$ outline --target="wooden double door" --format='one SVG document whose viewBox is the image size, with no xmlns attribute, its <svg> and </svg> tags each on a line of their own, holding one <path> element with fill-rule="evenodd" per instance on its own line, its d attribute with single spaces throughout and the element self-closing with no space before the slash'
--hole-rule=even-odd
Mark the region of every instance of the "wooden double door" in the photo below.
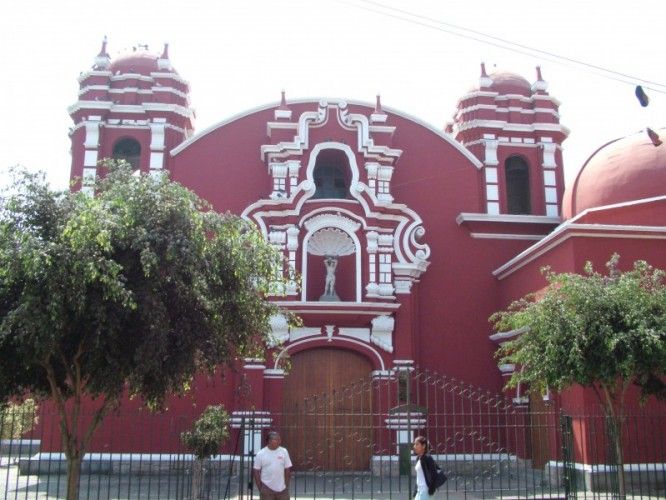
<svg viewBox="0 0 666 500">
<path fill-rule="evenodd" d="M 281 423 L 283 443 L 288 449 L 296 470 L 369 470 L 372 451 L 372 388 L 369 380 L 372 367 L 366 358 L 356 352 L 335 348 L 317 348 L 294 354 L 291 358 L 291 369 L 285 380 L 282 418 Z"/>
</svg>

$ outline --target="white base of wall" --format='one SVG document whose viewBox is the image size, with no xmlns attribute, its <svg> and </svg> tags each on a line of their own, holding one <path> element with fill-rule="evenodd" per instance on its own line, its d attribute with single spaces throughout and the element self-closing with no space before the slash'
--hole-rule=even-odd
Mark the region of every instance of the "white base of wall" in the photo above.
<svg viewBox="0 0 666 500">
<path fill-rule="evenodd" d="M 170 472 L 189 470 L 194 459 L 194 455 L 188 454 L 109 453 L 90 453 L 85 455 L 82 464 L 82 474 L 117 474 L 160 475 Z M 64 453 L 52 453 L 42 452 L 29 457 L 18 458 L 19 471 L 23 475 L 54 475 L 67 473 L 67 462 Z M 228 471 L 231 465 L 234 472 L 238 469 L 239 457 L 234 455 L 219 455 L 208 460 L 209 467 L 221 471 Z"/>
<path fill-rule="evenodd" d="M 628 492 L 663 490 L 666 486 L 666 463 L 646 463 L 642 464 L 624 464 L 624 471 L 625 482 Z M 574 463 L 573 468 L 575 472 L 575 486 L 578 491 L 590 491 L 595 492 L 612 490 L 616 472 L 614 467 L 606 464 L 586 464 Z M 563 485 L 564 475 L 564 467 L 562 462 L 550 461 L 545 466 L 545 471 L 553 485 Z"/>
</svg>

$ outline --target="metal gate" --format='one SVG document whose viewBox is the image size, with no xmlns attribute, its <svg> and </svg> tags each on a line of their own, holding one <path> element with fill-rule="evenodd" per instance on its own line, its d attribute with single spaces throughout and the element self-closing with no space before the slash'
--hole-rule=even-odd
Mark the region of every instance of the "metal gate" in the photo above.
<svg viewBox="0 0 666 500">
<path fill-rule="evenodd" d="M 271 428 L 279 431 L 296 464 L 291 485 L 292 498 L 409 499 L 414 489 L 411 444 L 415 435 L 425 435 L 432 443 L 432 454 L 449 478 L 435 498 L 618 498 L 619 477 L 632 498 L 666 498 L 666 416 L 662 411 L 626 415 L 616 434 L 610 434 L 607 418 L 602 415 L 562 415 L 538 400 L 522 405 L 450 377 L 433 372 L 414 370 L 396 370 L 388 372 L 372 372 L 374 376 L 302 398 L 279 413 L 246 411 L 237 421 L 225 452 L 202 463 L 203 478 L 198 496 L 205 499 L 234 498 L 241 499 L 258 498 L 250 474 L 261 437 Z M 52 434 L 44 432 L 58 420 L 48 407 L 25 415 L 0 414 L 0 497 L 23 499 L 63 497 L 65 463 L 60 453 L 39 451 L 58 449 Z M 81 482 L 81 498 L 141 498 L 179 499 L 192 498 L 194 465 L 189 453 L 151 454 L 119 450 L 123 453 L 92 453 L 85 457 Z M 183 415 L 146 414 L 143 426 L 122 425 L 126 418 L 136 423 L 136 414 L 110 414 L 122 442 L 132 435 L 138 450 L 151 449 L 166 436 L 177 435 L 183 428 Z M 626 445 L 620 461 L 609 444 L 619 434 Z"/>
<path fill-rule="evenodd" d="M 298 498 L 408 498 L 414 488 L 411 446 L 415 435 L 425 435 L 431 443 L 431 452 L 449 479 L 437 494 L 442 498 L 455 493 L 484 497 L 552 495 L 556 497 L 565 492 L 560 480 L 560 469 L 542 462 L 533 465 L 533 449 L 556 460 L 561 446 L 558 417 L 553 411 L 531 412 L 524 406 L 518 406 L 506 398 L 435 372 L 409 369 L 385 372 L 324 393 L 312 394 L 273 418 L 273 427 L 280 431 L 294 463 L 293 494 Z"/>
<path fill-rule="evenodd" d="M 307 397 L 273 418 L 272 427 L 280 431 L 295 463 L 291 490 L 294 498 L 344 498 L 375 499 L 410 498 L 414 491 L 412 443 L 415 436 L 424 435 L 430 440 L 432 455 L 449 478 L 434 498 L 617 498 L 617 470 L 608 451 L 607 421 L 598 415 L 563 415 L 542 401 L 514 401 L 451 377 L 427 370 L 406 369 L 379 373 L 351 384 Z M 640 463 L 624 469 L 628 492 L 640 499 L 663 495 L 666 484 L 666 419 L 663 414 L 626 416 L 624 438 L 632 443 L 633 459 Z"/>
</svg>

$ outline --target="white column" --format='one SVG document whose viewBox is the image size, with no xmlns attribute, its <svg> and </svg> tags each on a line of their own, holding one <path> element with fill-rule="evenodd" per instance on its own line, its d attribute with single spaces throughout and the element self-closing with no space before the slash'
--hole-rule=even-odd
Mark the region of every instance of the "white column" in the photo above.
<svg viewBox="0 0 666 500">
<path fill-rule="evenodd" d="M 166 125 L 166 118 L 154 118 L 153 120 L 149 125 L 151 132 L 149 167 L 150 175 L 162 175 L 164 164 L 165 135 Z"/>
<path fill-rule="evenodd" d="M 484 134 L 485 154 L 484 164 L 486 191 L 486 201 L 487 213 L 491 215 L 498 215 L 500 212 L 499 197 L 499 189 L 497 169 L 499 162 L 497 154 L 499 143 L 494 134 Z"/>
<path fill-rule="evenodd" d="M 366 288 L 366 295 L 371 298 L 379 296 L 378 295 L 379 288 L 377 282 L 377 267 L 378 233 L 374 231 L 370 231 L 366 233 L 368 260 L 369 279 Z"/>
<path fill-rule="evenodd" d="M 296 226 L 292 226 L 287 229 L 287 241 L 286 248 L 290 277 L 295 276 L 296 270 L 296 255 L 299 245 L 299 235 L 300 229 Z M 297 282 L 293 279 L 288 279 L 287 285 L 286 294 L 292 296 L 297 295 Z"/>
<path fill-rule="evenodd" d="M 81 191 L 91 195 L 94 193 L 94 183 L 96 178 L 98 157 L 99 138 L 101 121 L 101 116 L 89 116 L 85 123 L 85 128 L 86 134 L 84 142 L 84 156 L 83 161 L 82 184 Z"/>
<path fill-rule="evenodd" d="M 555 159 L 555 155 L 557 148 L 557 144 L 553 143 L 551 138 L 545 137 L 540 137 L 540 144 L 543 154 L 543 159 L 542 166 L 544 170 L 544 195 L 546 215 L 555 217 L 559 216 L 559 207 L 557 193 L 557 180 L 556 171 L 558 167 Z"/>
</svg>

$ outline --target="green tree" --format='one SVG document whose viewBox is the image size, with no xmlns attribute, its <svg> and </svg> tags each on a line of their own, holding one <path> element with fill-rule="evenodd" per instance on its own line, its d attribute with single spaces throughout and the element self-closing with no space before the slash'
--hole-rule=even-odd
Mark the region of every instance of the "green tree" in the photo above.
<svg viewBox="0 0 666 500">
<path fill-rule="evenodd" d="M 559 391 L 576 384 L 593 390 L 605 415 L 618 467 L 618 479 L 621 495 L 625 494 L 622 445 L 622 430 L 625 417 L 625 398 L 630 384 L 639 386 L 643 400 L 651 395 L 664 398 L 666 392 L 663 380 L 666 370 L 666 284 L 664 271 L 654 268 L 642 261 L 635 262 L 632 270 L 623 272 L 618 269 L 619 255 L 614 255 L 607 264 L 608 274 L 599 274 L 588 261 L 583 275 L 571 273 L 559 274 L 543 269 L 548 285 L 542 295 L 525 297 L 511 304 L 507 310 L 495 313 L 490 319 L 498 331 L 523 330 L 520 336 L 502 346 L 497 353 L 500 364 L 511 363 L 519 366 L 507 384 L 514 388 L 519 383 L 528 383 L 531 391 L 543 393 L 548 389 Z"/>
<path fill-rule="evenodd" d="M 210 457 L 218 454 L 222 445 L 229 438 L 229 416 L 222 405 L 207 407 L 193 424 L 191 430 L 181 433 L 181 442 L 194 453 L 195 458 L 192 465 L 191 498 L 196 500 L 205 496 L 202 486 L 205 473 L 205 463 Z"/>
<path fill-rule="evenodd" d="M 64 452 L 68 461 L 68 499 L 77 499 L 81 461 L 101 420 L 118 405 L 123 393 L 143 398 L 151 408 L 159 408 L 168 394 L 184 393 L 196 373 L 253 353 L 269 331 L 269 318 L 277 309 L 264 298 L 280 284 L 281 259 L 254 227 L 234 215 L 216 213 L 193 193 L 164 176 L 133 175 L 128 164 L 108 162 L 106 176 L 96 181 L 94 198 L 80 192 L 54 192 L 40 175 L 21 173 L 0 204 L 0 402 L 27 395 L 51 399 L 58 411 Z M 83 414 L 93 409 L 91 419 Z"/>
<path fill-rule="evenodd" d="M 0 439 L 16 439 L 20 438 L 27 432 L 31 431 L 38 420 L 38 407 L 33 399 L 30 398 L 20 403 L 10 402 L 7 404 L 0 404 Z"/>
</svg>

